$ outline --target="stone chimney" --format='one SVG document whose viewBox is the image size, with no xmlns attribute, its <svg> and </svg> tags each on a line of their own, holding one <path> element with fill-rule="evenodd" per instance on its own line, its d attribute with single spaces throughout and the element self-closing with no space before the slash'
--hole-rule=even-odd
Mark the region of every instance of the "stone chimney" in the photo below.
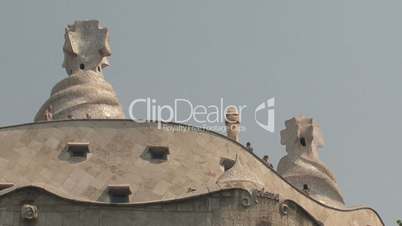
<svg viewBox="0 0 402 226">
<path fill-rule="evenodd" d="M 285 124 L 286 128 L 281 131 L 281 144 L 285 145 L 287 154 L 279 162 L 277 172 L 285 179 L 300 190 L 305 192 L 313 198 L 321 202 L 334 207 L 344 207 L 344 200 L 338 184 L 336 182 L 336 178 L 323 162 L 319 158 L 319 148 L 324 145 L 324 139 L 319 126 L 312 118 L 301 116 L 298 117 L 294 117 L 286 121 Z"/>
<path fill-rule="evenodd" d="M 95 20 L 90 20 L 86 21 L 77 21 L 65 29 L 65 42 L 63 47 L 64 57 L 64 61 L 63 66 L 69 76 L 55 85 L 51 92 L 50 98 L 41 106 L 33 121 L 63 120 L 82 119 L 120 119 L 125 118 L 121 105 L 113 88 L 105 79 L 103 73 L 103 68 L 109 65 L 108 58 L 111 54 L 111 49 L 109 45 L 109 34 L 107 29 L 99 26 L 99 22 Z"/>
<path fill-rule="evenodd" d="M 109 45 L 109 34 L 107 28 L 101 27 L 99 25 L 99 21 L 95 20 L 89 20 L 87 21 L 77 21 L 72 25 L 68 25 L 65 31 L 65 42 L 63 47 L 64 57 L 63 67 L 66 69 L 67 74 L 71 75 L 80 71 L 86 71 L 91 70 L 100 73 L 104 67 L 109 66 L 109 63 L 107 57 L 111 56 L 111 49 Z"/>
<path fill-rule="evenodd" d="M 227 135 L 229 138 L 238 142 L 240 141 L 240 116 L 236 107 L 235 106 L 231 106 L 227 108 L 227 109 L 225 117 L 225 123 L 227 131 Z"/>
</svg>

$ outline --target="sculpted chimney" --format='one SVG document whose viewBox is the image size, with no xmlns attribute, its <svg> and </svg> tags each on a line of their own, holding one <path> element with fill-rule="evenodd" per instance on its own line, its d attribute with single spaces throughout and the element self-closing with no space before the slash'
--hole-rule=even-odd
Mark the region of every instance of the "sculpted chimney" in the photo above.
<svg viewBox="0 0 402 226">
<path fill-rule="evenodd" d="M 55 85 L 51 92 L 50 98 L 41 106 L 33 121 L 58 120 L 87 119 L 120 119 L 125 118 L 122 108 L 112 86 L 104 79 L 103 68 L 109 65 L 107 57 L 111 55 L 111 50 L 109 44 L 109 35 L 107 29 L 99 26 L 99 22 L 95 20 L 90 20 L 86 21 L 77 21 L 65 29 L 65 42 L 63 47 L 64 57 L 63 66 L 69 76 Z"/>
<path fill-rule="evenodd" d="M 281 144 L 285 145 L 287 154 L 279 161 L 278 168 L 278 173 L 301 191 L 308 193 L 311 197 L 321 202 L 331 206 L 338 207 L 344 206 L 344 201 L 340 190 L 336 181 L 335 177 L 322 161 L 319 158 L 319 148 L 324 145 L 324 140 L 319 125 L 310 118 L 300 116 L 289 119 L 285 123 L 286 128 L 281 131 Z"/>
<path fill-rule="evenodd" d="M 86 71 L 91 70 L 100 73 L 104 67 L 109 66 L 109 63 L 107 57 L 111 56 L 111 49 L 109 45 L 109 34 L 107 28 L 101 27 L 99 25 L 99 21 L 93 20 L 89 20 L 87 21 L 77 21 L 72 25 L 68 25 L 65 31 L 65 42 L 63 47 L 64 57 L 63 67 L 69 75 L 82 71 Z"/>
<path fill-rule="evenodd" d="M 227 109 L 225 117 L 225 123 L 227 131 L 227 136 L 231 139 L 232 139 L 238 142 L 240 141 L 240 116 L 236 107 L 235 106 L 231 106 L 227 108 Z"/>
</svg>

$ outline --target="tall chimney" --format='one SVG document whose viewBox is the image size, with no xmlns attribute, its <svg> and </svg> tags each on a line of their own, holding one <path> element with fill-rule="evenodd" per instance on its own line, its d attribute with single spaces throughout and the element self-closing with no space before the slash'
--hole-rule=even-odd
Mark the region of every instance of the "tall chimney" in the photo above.
<svg viewBox="0 0 402 226">
<path fill-rule="evenodd" d="M 227 109 L 225 117 L 225 123 L 227 131 L 227 135 L 229 138 L 238 142 L 240 141 L 240 116 L 236 107 L 235 106 L 231 106 L 227 108 Z"/>
</svg>

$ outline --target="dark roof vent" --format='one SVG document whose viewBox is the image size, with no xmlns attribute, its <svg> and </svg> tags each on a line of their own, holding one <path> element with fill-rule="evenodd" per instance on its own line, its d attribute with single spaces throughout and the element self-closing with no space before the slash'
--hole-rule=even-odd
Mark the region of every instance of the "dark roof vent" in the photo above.
<svg viewBox="0 0 402 226">
<path fill-rule="evenodd" d="M 226 158 L 221 158 L 220 163 L 220 164 L 224 169 L 224 171 L 226 171 L 233 167 L 235 163 L 235 161 L 231 159 Z"/>
<path fill-rule="evenodd" d="M 107 189 L 110 197 L 110 201 L 113 203 L 128 203 L 129 201 L 129 195 L 133 194 L 132 193 L 130 187 L 130 185 L 122 184 L 118 184 L 120 185 L 109 185 Z"/>
<path fill-rule="evenodd" d="M 303 184 L 303 191 L 307 194 L 311 193 L 310 192 L 310 186 L 307 184 Z"/>
<path fill-rule="evenodd" d="M 160 146 L 149 146 L 148 149 L 148 151 L 150 155 L 152 160 L 161 160 L 163 161 L 168 159 L 168 154 L 169 156 L 170 152 L 168 147 Z"/>
<path fill-rule="evenodd" d="M 90 152 L 89 149 L 89 143 L 68 143 L 67 145 L 67 149 L 71 156 L 72 157 L 81 157 L 86 158 L 88 153 Z"/>
<path fill-rule="evenodd" d="M 303 137 L 301 137 L 300 140 L 300 144 L 304 147 L 306 147 L 307 143 L 306 145 L 306 139 Z"/>
</svg>

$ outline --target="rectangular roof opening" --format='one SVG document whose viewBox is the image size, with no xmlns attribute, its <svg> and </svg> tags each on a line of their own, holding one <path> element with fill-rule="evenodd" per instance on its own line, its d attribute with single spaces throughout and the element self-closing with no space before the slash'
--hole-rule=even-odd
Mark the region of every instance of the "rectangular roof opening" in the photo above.
<svg viewBox="0 0 402 226">
<path fill-rule="evenodd" d="M 169 148 L 164 146 L 149 146 L 148 149 L 148 151 L 151 157 L 151 159 L 156 160 L 167 160 L 170 153 Z"/>
<path fill-rule="evenodd" d="M 118 185 L 108 185 L 108 192 L 110 197 L 110 201 L 113 203 L 128 203 L 129 201 L 129 197 L 132 193 L 130 187 L 130 185 L 126 184 L 120 184 Z"/>
<path fill-rule="evenodd" d="M 89 143 L 81 143 L 75 142 L 71 142 L 67 144 L 67 148 L 69 153 L 70 153 L 71 157 L 81 157 L 86 158 L 88 153 L 90 152 L 89 147 Z"/>
</svg>

